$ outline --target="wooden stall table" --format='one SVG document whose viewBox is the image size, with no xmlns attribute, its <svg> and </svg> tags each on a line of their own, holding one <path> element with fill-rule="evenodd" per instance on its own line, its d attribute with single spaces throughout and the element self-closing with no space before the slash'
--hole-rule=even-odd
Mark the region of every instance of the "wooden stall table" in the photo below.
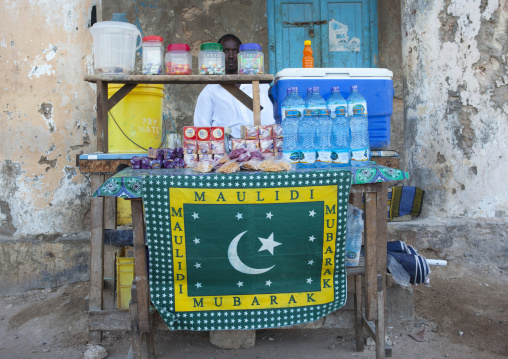
<svg viewBox="0 0 508 359">
<path fill-rule="evenodd" d="M 237 329 L 247 330 L 294 325 L 315 320 L 334 311 L 344 304 L 347 295 L 343 285 L 346 274 L 344 266 L 345 222 L 350 182 L 352 201 L 361 206 L 361 195 L 365 195 L 365 267 L 349 268 L 347 275 L 354 275 L 355 289 L 355 327 L 357 350 L 363 350 L 363 326 L 376 342 L 376 358 L 385 358 L 384 333 L 384 274 L 386 270 L 386 233 L 382 232 L 386 224 L 386 182 L 405 179 L 407 174 L 399 170 L 376 165 L 360 169 L 303 171 L 275 173 L 199 174 L 190 170 L 123 170 L 106 181 L 95 194 L 101 196 L 115 196 L 133 199 L 132 206 L 135 255 L 135 284 L 130 314 L 117 315 L 119 325 L 109 325 L 109 329 L 131 329 L 134 357 L 140 357 L 142 339 L 145 335 L 149 355 L 153 355 L 153 329 L 200 330 Z M 200 202 L 212 197 L 212 205 L 245 192 L 252 194 L 252 202 L 269 196 L 267 189 L 282 196 L 284 189 L 288 193 L 284 201 L 289 202 L 301 191 L 311 195 L 303 201 L 320 200 L 320 213 L 327 218 L 327 223 L 336 216 L 336 245 L 326 247 L 326 229 L 317 238 L 321 238 L 322 256 L 315 261 L 332 264 L 328 252 L 333 248 L 335 265 L 332 271 L 335 275 L 331 282 L 325 277 L 316 278 L 321 285 L 313 289 L 312 294 L 329 291 L 327 299 L 319 295 L 324 309 L 316 309 L 317 314 L 298 321 L 277 320 L 261 315 L 248 317 L 255 321 L 266 321 L 268 326 L 239 325 L 206 325 L 189 303 L 199 307 L 206 306 L 206 296 L 200 297 L 190 285 L 206 286 L 205 281 L 182 285 L 175 282 L 165 283 L 164 291 L 159 287 L 149 288 L 146 263 L 142 197 L 145 204 L 145 214 L 151 265 L 150 270 L 150 281 L 159 275 L 159 271 L 169 271 L 171 280 L 178 280 L 178 275 L 189 276 L 190 270 L 181 272 L 175 262 L 158 267 L 157 256 L 152 263 L 152 257 L 156 251 L 173 251 L 173 261 L 193 248 L 192 240 L 196 240 L 198 245 L 200 235 L 193 236 L 193 221 L 199 218 L 199 210 L 192 210 L 193 201 Z M 111 319 L 113 315 L 104 313 L 90 312 L 90 328 L 104 330 L 108 327 L 103 318 Z M 263 238 L 271 251 L 289 238 L 277 241 L 277 233 L 273 239 L 267 232 Z M 150 290 L 152 301 L 168 326 L 163 325 L 150 314 Z M 362 311 L 362 276 L 365 276 L 365 312 Z M 347 192 L 333 202 L 326 202 L 334 198 L 334 188 Z M 193 238 L 171 237 L 185 226 L 185 235 Z M 225 223 L 217 223 L 218 238 L 222 236 Z M 272 292 L 264 292 L 266 296 L 279 295 Z M 183 294 L 193 291 L 192 299 Z M 177 300 L 187 303 L 178 308 Z M 255 312 L 246 307 L 244 314 Z M 158 235 L 165 236 L 166 240 L 159 240 Z M 243 218 L 238 210 L 238 222 Z M 189 247 L 177 247 L 186 242 Z M 309 216 L 317 214 L 311 209 Z M 310 291 L 307 296 L 315 300 Z M 255 304 L 257 299 L 248 299 Z M 226 210 L 215 210 L 224 214 Z M 240 265 L 239 270 L 246 269 Z"/>
</svg>

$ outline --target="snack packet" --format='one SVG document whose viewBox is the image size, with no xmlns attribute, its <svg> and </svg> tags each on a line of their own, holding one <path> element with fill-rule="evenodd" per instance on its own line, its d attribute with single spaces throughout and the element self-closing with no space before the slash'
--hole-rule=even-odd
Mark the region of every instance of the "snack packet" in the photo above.
<svg viewBox="0 0 508 359">
<path fill-rule="evenodd" d="M 193 168 L 193 170 L 198 172 L 205 173 L 212 171 L 213 167 L 213 162 L 211 161 L 201 161 L 203 162 L 198 162 Z"/>
<path fill-rule="evenodd" d="M 276 172 L 287 171 L 291 169 L 291 165 L 286 161 L 282 160 L 269 159 L 265 160 L 259 165 L 259 169 L 262 171 L 269 172 Z"/>
<path fill-rule="evenodd" d="M 238 172 L 240 169 L 240 164 L 235 160 L 229 160 L 229 161 L 225 163 L 219 168 L 215 171 L 222 173 L 231 173 Z"/>
</svg>

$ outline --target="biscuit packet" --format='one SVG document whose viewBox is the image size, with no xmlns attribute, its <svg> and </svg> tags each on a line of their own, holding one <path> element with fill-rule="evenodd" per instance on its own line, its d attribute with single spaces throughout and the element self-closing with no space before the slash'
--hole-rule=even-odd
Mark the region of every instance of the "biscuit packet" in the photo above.
<svg viewBox="0 0 508 359">
<path fill-rule="evenodd" d="M 284 160 L 270 159 L 266 159 L 259 165 L 259 169 L 262 171 L 269 172 L 275 172 L 288 171 L 292 169 L 291 165 L 288 161 Z"/>
<path fill-rule="evenodd" d="M 240 169 L 240 162 L 239 164 L 235 158 L 234 160 L 230 160 L 225 163 L 216 170 L 217 172 L 222 173 L 231 173 L 238 172 Z"/>
<path fill-rule="evenodd" d="M 254 170 L 256 171 L 260 169 L 259 167 L 263 161 L 263 160 L 256 159 L 252 159 L 243 163 L 242 162 L 241 168 L 247 170 Z"/>
</svg>

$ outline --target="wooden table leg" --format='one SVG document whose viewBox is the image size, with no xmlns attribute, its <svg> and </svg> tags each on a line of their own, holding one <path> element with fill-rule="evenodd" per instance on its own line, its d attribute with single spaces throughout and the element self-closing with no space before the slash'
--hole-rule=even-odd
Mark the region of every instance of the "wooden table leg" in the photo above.
<svg viewBox="0 0 508 359">
<path fill-rule="evenodd" d="M 354 275 L 354 307 L 355 329 L 356 349 L 359 353 L 364 350 L 363 321 L 362 323 L 362 275 Z"/>
<path fill-rule="evenodd" d="M 253 95 L 253 115 L 254 125 L 257 126 L 261 125 L 260 104 L 260 96 L 259 81 L 253 81 L 252 83 Z"/>
<path fill-rule="evenodd" d="M 104 198 L 100 197 L 95 197 L 91 199 L 91 225 L 90 248 L 90 254 L 89 307 L 89 311 L 101 311 L 103 307 L 104 265 Z M 100 187 L 104 181 L 104 175 L 98 174 L 91 174 L 91 187 L 92 193 Z M 89 331 L 89 343 L 94 344 L 100 344 L 102 339 L 102 331 Z"/>
<path fill-rule="evenodd" d="M 373 320 L 377 319 L 377 275 L 378 271 L 377 260 L 377 192 L 365 192 L 365 259 L 366 299 L 366 316 L 367 320 Z"/>
<path fill-rule="evenodd" d="M 386 357 L 385 348 L 385 331 L 384 308 L 384 297 L 382 281 L 383 281 L 383 276 L 379 275 L 378 278 L 377 306 L 378 310 L 377 314 L 377 318 L 375 322 L 375 332 L 376 354 L 376 359 L 383 359 Z"/>
</svg>

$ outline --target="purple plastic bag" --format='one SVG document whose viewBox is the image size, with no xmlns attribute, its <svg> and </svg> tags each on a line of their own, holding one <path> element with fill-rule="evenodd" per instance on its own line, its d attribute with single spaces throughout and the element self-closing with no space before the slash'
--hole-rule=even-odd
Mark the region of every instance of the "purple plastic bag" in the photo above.
<svg viewBox="0 0 508 359">
<path fill-rule="evenodd" d="M 231 159 L 235 159 L 239 157 L 241 155 L 248 152 L 247 151 L 245 148 L 238 148 L 230 152 L 229 157 Z"/>
<path fill-rule="evenodd" d="M 250 160 L 251 159 L 251 155 L 247 152 L 242 154 L 238 157 L 238 162 L 245 162 Z"/>
<path fill-rule="evenodd" d="M 143 157 L 141 161 L 141 168 L 144 169 L 150 169 L 150 159 L 147 157 Z"/>
<path fill-rule="evenodd" d="M 161 167 L 161 161 L 159 160 L 154 160 L 150 161 L 150 168 L 153 169 L 160 169 Z"/>
<path fill-rule="evenodd" d="M 162 162 L 162 167 L 167 169 L 174 168 L 174 164 L 172 159 L 164 159 Z"/>
<path fill-rule="evenodd" d="M 142 158 L 138 156 L 134 156 L 131 160 L 131 164 L 133 169 L 141 169 L 141 166 Z"/>
</svg>

